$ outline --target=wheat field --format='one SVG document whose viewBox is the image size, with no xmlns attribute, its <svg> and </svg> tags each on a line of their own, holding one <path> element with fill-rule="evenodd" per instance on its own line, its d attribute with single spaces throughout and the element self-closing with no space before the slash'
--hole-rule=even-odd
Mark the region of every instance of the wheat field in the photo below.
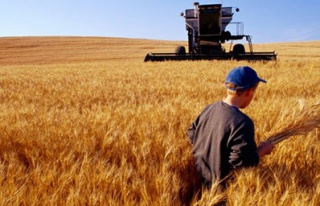
<svg viewBox="0 0 320 206">
<path fill-rule="evenodd" d="M 320 104 L 320 42 L 279 43 L 254 45 L 254 51 L 276 51 L 279 60 L 270 62 L 225 61 L 142 62 L 147 52 L 172 52 L 176 46 L 187 43 L 155 40 L 88 37 L 9 37 L 0 39 L 0 205 L 214 205 L 223 200 L 229 205 L 320 205 L 320 133 L 319 128 Z M 263 158 L 258 167 L 237 170 L 225 191 L 213 186 L 211 190 L 203 190 L 194 167 L 193 156 L 186 132 L 191 123 L 206 105 L 224 98 L 226 94 L 223 82 L 226 74 L 232 68 L 241 65 L 250 65 L 269 83 L 260 85 L 251 105 L 243 111 L 255 121 L 255 134 L 257 143 L 282 131 L 297 120 L 308 121 L 300 112 L 307 109 L 318 123 L 316 127 L 292 136 L 278 144 L 272 154 Z"/>
</svg>

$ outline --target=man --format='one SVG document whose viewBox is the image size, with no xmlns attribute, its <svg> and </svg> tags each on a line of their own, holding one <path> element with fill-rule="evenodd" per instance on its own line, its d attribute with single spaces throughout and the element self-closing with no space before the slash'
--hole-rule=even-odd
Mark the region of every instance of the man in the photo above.
<svg viewBox="0 0 320 206">
<path fill-rule="evenodd" d="M 193 153 L 195 160 L 196 168 L 200 175 L 204 184 L 207 188 L 211 187 L 213 181 L 223 181 L 229 174 L 232 170 L 243 167 L 255 166 L 259 163 L 259 159 L 263 156 L 271 153 L 274 146 L 269 142 L 262 142 L 258 148 L 254 139 L 254 123 L 248 116 L 239 110 L 245 108 L 249 105 L 260 82 L 266 83 L 266 80 L 259 78 L 256 72 L 251 68 L 247 66 L 233 68 L 227 76 L 225 82 L 227 90 L 227 96 L 224 100 L 208 105 L 192 124 L 188 131 L 188 135 L 193 147 Z"/>
</svg>

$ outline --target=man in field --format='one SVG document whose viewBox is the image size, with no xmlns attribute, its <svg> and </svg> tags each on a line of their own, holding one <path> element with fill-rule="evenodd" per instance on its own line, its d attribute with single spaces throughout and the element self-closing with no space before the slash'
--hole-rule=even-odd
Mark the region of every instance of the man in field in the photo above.
<svg viewBox="0 0 320 206">
<path fill-rule="evenodd" d="M 260 82 L 267 83 L 264 79 L 259 78 L 255 70 L 247 66 L 233 68 L 227 76 L 225 80 L 225 84 L 227 89 L 227 96 L 224 100 L 208 105 L 192 124 L 188 131 L 188 135 L 193 147 L 193 152 L 196 168 L 199 173 L 204 184 L 208 188 L 210 189 L 213 181 L 223 181 L 229 175 L 232 170 L 243 167 L 256 166 L 259 162 L 260 157 L 271 153 L 274 146 L 268 142 L 263 142 L 257 147 L 254 137 L 254 123 L 248 116 L 240 111 L 240 109 L 246 108 L 252 100 L 259 83 Z"/>
</svg>

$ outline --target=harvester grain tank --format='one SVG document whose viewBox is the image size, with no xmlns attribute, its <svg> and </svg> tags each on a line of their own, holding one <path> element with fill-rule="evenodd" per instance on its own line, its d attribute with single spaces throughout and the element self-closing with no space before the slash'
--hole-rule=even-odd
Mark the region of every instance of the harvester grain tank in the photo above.
<svg viewBox="0 0 320 206">
<path fill-rule="evenodd" d="M 255 60 L 253 61 L 262 60 L 266 61 L 269 60 L 276 60 L 276 52 L 254 52 L 250 35 L 244 35 L 244 24 L 241 22 L 233 22 L 234 9 L 237 13 L 239 8 L 229 7 L 224 7 L 220 4 L 201 5 L 197 2 L 194 3 L 194 8 L 185 10 L 185 13 L 180 13 L 185 19 L 188 38 L 188 53 L 186 52 L 186 48 L 183 46 L 178 46 L 174 53 L 148 53 L 145 58 L 144 62 L 151 61 L 182 60 Z M 239 43 L 233 45 L 233 41 L 245 39 L 248 43 L 249 51 L 245 51 L 245 47 L 243 44 Z M 230 41 L 229 48 L 230 46 L 229 52 L 221 45 L 228 41 Z M 227 30 L 227 25 L 232 25 L 235 31 L 233 34 Z"/>
</svg>

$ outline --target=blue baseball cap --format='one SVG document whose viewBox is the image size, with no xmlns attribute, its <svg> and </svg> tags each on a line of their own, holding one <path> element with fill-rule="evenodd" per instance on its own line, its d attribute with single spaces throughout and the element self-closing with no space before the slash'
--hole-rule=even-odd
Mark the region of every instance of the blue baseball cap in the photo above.
<svg viewBox="0 0 320 206">
<path fill-rule="evenodd" d="M 229 72 L 225 80 L 226 87 L 229 89 L 234 91 L 239 90 L 244 90 L 248 89 L 252 87 L 259 82 L 267 83 L 267 81 L 261 78 L 259 78 L 255 70 L 248 66 L 241 66 L 233 69 Z"/>
</svg>

